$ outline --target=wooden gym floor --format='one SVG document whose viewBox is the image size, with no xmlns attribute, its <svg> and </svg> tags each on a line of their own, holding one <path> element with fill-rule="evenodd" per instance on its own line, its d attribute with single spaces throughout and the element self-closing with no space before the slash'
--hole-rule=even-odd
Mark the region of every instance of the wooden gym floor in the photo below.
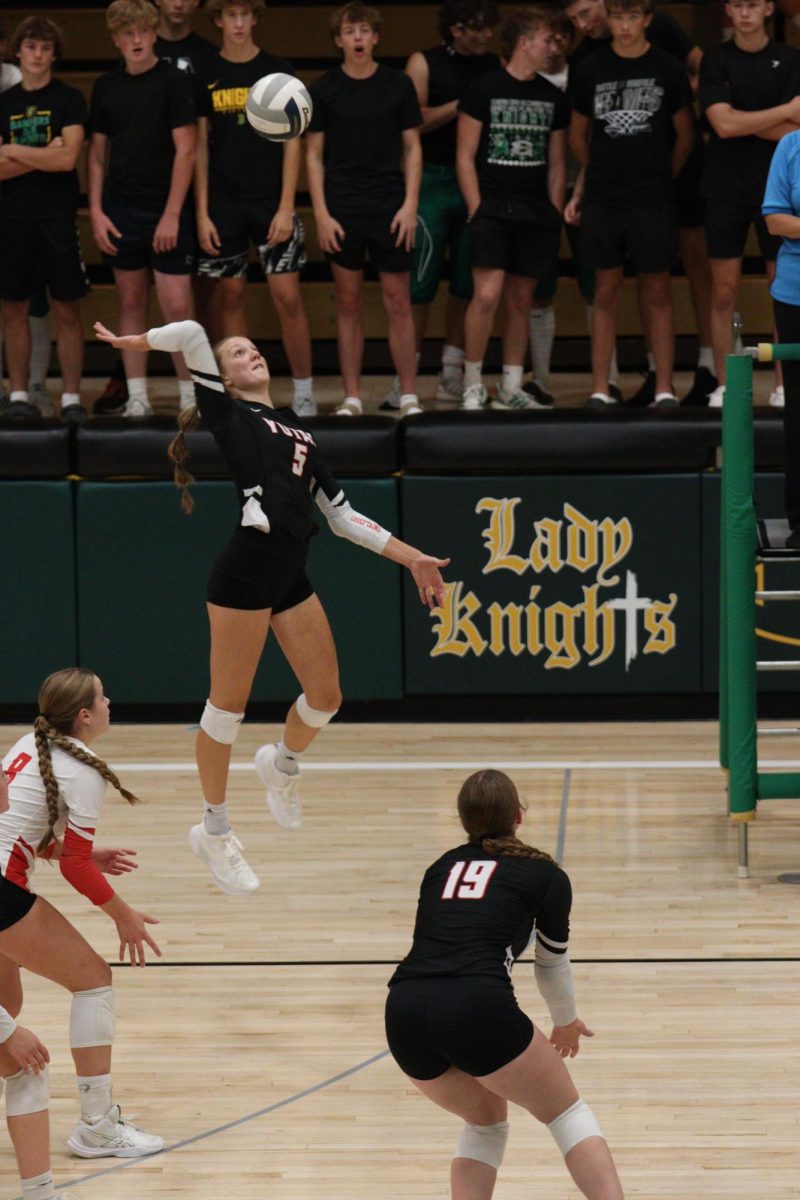
<svg viewBox="0 0 800 1200">
<path fill-rule="evenodd" d="M 110 789 L 98 843 L 138 849 L 140 869 L 117 882 L 127 900 L 162 921 L 155 933 L 165 956 L 142 971 L 115 969 L 118 1015 L 113 1079 L 126 1115 L 167 1139 L 167 1151 L 148 1160 L 77 1160 L 63 1147 L 78 1111 L 67 1041 L 68 997 L 55 986 L 26 974 L 24 1018 L 51 1050 L 52 1140 L 57 1185 L 72 1200 L 219 1200 L 219 1196 L 294 1200 L 350 1200 L 354 1197 L 431 1200 L 448 1196 L 448 1162 L 460 1124 L 409 1088 L 385 1051 L 382 1016 L 386 979 L 410 942 L 419 878 L 432 858 L 459 840 L 453 800 L 462 778 L 480 764 L 509 769 L 530 806 L 522 832 L 533 842 L 562 852 L 575 892 L 572 947 L 580 1015 L 596 1033 L 571 1066 L 580 1090 L 595 1109 L 612 1147 L 628 1197 L 656 1200 L 787 1200 L 800 1195 L 797 1159 L 800 1084 L 795 1064 L 800 890 L 777 881 L 778 873 L 800 867 L 800 801 L 764 804 L 751 833 L 752 879 L 736 878 L 736 831 L 728 822 L 712 723 L 553 725 L 333 725 L 310 750 L 303 770 L 304 831 L 282 832 L 269 818 L 251 763 L 257 745 L 279 732 L 276 726 L 246 725 L 235 748 L 231 795 L 234 825 L 263 887 L 253 898 L 229 898 L 217 890 L 188 849 L 187 832 L 201 811 L 189 729 L 177 726 L 114 726 L 99 748 L 146 804 L 131 809 Z M 498 1200 L 537 1196 L 560 1200 L 577 1196 L 549 1136 L 526 1114 L 514 1109 L 510 1142 L 496 1192 Z M 59 906 L 111 962 L 116 957 L 112 924 L 67 887 L 56 870 L 40 865 L 36 887 Z M 548 1025 L 529 962 L 514 972 L 518 996 L 536 1020 Z M 0 1151 L 0 1195 L 16 1197 L 18 1184 L 8 1142 Z M 769 759 L 791 760 L 796 746 L 770 743 Z M 8 746 L 22 730 L 6 726 L 2 738 Z"/>
</svg>

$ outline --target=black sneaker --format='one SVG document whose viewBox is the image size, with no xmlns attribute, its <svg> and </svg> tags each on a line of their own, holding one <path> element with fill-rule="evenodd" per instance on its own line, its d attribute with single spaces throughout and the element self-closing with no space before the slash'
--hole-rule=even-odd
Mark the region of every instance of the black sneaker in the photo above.
<svg viewBox="0 0 800 1200">
<path fill-rule="evenodd" d="M 125 381 L 112 376 L 108 381 L 103 391 L 94 403 L 92 411 L 96 415 L 120 415 L 124 413 L 128 398 L 127 385 Z"/>
<path fill-rule="evenodd" d="M 697 367 L 695 374 L 693 384 L 681 401 L 681 405 L 687 407 L 708 407 L 710 394 L 718 387 L 717 377 L 706 367 Z"/>
<path fill-rule="evenodd" d="M 535 380 L 532 379 L 522 386 L 522 391 L 534 399 L 539 407 L 553 407 L 555 400 L 554 394 L 545 388 Z"/>
<path fill-rule="evenodd" d="M 596 392 L 591 394 L 585 402 L 585 407 L 600 410 L 612 407 L 617 407 L 619 402 L 612 394 L 599 392 Z"/>
<path fill-rule="evenodd" d="M 62 406 L 60 414 L 61 422 L 67 425 L 83 425 L 87 419 L 87 415 L 86 411 L 80 403 L 74 403 L 66 406 Z"/>
<path fill-rule="evenodd" d="M 621 405 L 623 402 L 623 395 L 619 386 L 615 383 L 609 384 L 608 394 Z"/>
<path fill-rule="evenodd" d="M 9 402 L 0 415 L 5 420 L 18 420 L 22 421 L 33 420 L 40 420 L 42 415 L 38 408 L 30 402 L 17 400 Z"/>
<path fill-rule="evenodd" d="M 653 404 L 655 400 L 656 388 L 656 376 L 654 371 L 648 371 L 639 389 L 630 397 L 626 403 L 628 407 L 641 408 L 646 407 Z"/>
</svg>

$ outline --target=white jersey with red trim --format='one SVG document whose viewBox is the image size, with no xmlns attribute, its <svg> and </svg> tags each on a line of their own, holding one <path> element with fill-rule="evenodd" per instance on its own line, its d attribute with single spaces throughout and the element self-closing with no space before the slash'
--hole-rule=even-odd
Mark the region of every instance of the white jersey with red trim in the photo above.
<svg viewBox="0 0 800 1200">
<path fill-rule="evenodd" d="M 27 891 L 34 866 L 36 847 L 48 829 L 48 813 L 45 788 L 38 766 L 38 756 L 34 733 L 22 737 L 3 758 L 2 765 L 8 778 L 9 809 L 0 815 L 0 873 L 7 879 Z M 106 781 L 94 768 L 78 760 L 51 742 L 50 746 L 53 772 L 59 786 L 59 816 L 53 831 L 59 837 L 67 830 L 91 849 L 106 790 Z M 69 741 L 88 754 L 92 753 L 87 746 L 76 738 L 68 737 Z"/>
</svg>

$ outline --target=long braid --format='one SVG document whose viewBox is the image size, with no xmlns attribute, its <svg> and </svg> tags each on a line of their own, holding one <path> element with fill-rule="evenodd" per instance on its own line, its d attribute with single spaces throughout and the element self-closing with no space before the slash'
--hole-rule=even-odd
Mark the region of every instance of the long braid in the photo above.
<svg viewBox="0 0 800 1200">
<path fill-rule="evenodd" d="M 537 848 L 526 845 L 512 835 L 496 837 L 486 835 L 478 840 L 487 852 L 496 856 L 521 857 L 544 860 L 552 863 L 556 861 L 550 854 Z"/>
<path fill-rule="evenodd" d="M 174 470 L 174 480 L 177 486 L 181 488 L 181 506 L 188 515 L 192 512 L 195 506 L 194 501 L 189 491 L 189 487 L 195 482 L 195 478 L 184 465 L 189 456 L 189 452 L 184 435 L 198 428 L 200 424 L 200 416 L 198 408 L 194 404 L 180 413 L 178 418 L 179 432 L 169 445 L 168 450 L 169 457 L 175 465 Z"/>
</svg>

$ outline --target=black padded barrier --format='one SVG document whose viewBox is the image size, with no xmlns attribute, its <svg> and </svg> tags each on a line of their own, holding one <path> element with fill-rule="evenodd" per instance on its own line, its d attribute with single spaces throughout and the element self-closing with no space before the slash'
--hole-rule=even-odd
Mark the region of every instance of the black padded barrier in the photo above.
<svg viewBox="0 0 800 1200">
<path fill-rule="evenodd" d="M 767 408 L 756 411 L 754 423 L 754 465 L 756 469 L 769 470 L 784 470 L 784 447 L 783 416 L 780 410 Z"/>
<path fill-rule="evenodd" d="M 63 479 L 71 473 L 70 430 L 59 422 L 41 420 L 34 422 L 0 426 L 0 479 Z"/>
</svg>

